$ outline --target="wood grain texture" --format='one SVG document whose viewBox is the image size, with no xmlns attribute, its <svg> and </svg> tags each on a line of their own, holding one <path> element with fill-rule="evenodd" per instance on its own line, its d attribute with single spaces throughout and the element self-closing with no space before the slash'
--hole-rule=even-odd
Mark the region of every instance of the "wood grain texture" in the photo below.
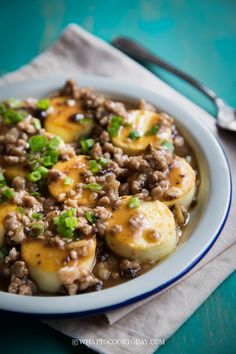
<svg viewBox="0 0 236 354">
<path fill-rule="evenodd" d="M 108 41 L 118 35 L 125 35 L 130 36 L 138 40 L 151 50 L 204 82 L 215 90 L 232 105 L 236 106 L 236 28 L 235 24 L 236 2 L 232 0 L 137 0 L 102 0 L 38 0 L 32 1 L 22 0 L 17 2 L 1 2 L 0 23 L 1 52 L 0 59 L 0 75 L 13 70 L 25 64 L 44 49 L 48 47 L 59 35 L 61 30 L 69 23 L 74 22 L 95 34 Z M 158 352 L 162 354 L 177 353 L 186 354 L 202 353 L 226 354 L 236 353 L 235 327 L 236 323 L 236 273 L 221 285 L 215 292 Z M 84 347 L 73 347 L 69 338 L 63 336 L 44 325 L 37 320 L 18 318 L 4 318 L 0 323 L 1 353 L 15 353 L 19 351 L 23 354 L 52 353 L 63 354 L 81 352 L 91 353 Z M 160 70 L 151 68 L 158 75 L 211 113 L 215 110 L 205 98 L 187 85 Z"/>
</svg>

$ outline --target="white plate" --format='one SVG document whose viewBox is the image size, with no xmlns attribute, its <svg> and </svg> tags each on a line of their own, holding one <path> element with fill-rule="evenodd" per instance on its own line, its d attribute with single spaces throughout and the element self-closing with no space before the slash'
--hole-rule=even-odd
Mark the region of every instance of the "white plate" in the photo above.
<svg viewBox="0 0 236 354">
<path fill-rule="evenodd" d="M 50 316 L 75 315 L 88 315 L 105 311 L 135 302 L 160 291 L 178 280 L 197 264 L 210 249 L 220 234 L 228 216 L 231 200 L 231 177 L 227 159 L 221 147 L 213 135 L 193 114 L 177 103 L 172 102 L 171 97 L 165 97 L 160 93 L 154 93 L 138 87 L 108 79 L 93 77 L 75 77 L 81 86 L 92 86 L 98 91 L 114 97 L 123 97 L 127 99 L 136 100 L 143 98 L 173 116 L 194 150 L 198 161 L 201 177 L 201 183 L 199 191 L 198 202 L 192 213 L 190 223 L 187 230 L 189 237 L 186 242 L 177 248 L 174 253 L 165 259 L 151 270 L 144 274 L 123 284 L 97 292 L 72 296 L 21 296 L 0 291 L 0 309 L 23 313 Z M 66 77 L 48 77 L 43 79 L 26 81 L 0 87 L 0 100 L 12 97 L 18 98 L 31 97 L 44 97 L 63 85 Z"/>
</svg>

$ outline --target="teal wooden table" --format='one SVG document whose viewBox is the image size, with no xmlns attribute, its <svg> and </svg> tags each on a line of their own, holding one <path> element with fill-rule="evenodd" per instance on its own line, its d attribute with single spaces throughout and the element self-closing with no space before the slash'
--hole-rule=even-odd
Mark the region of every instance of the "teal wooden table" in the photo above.
<svg viewBox="0 0 236 354">
<path fill-rule="evenodd" d="M 26 63 L 36 55 L 49 46 L 58 36 L 60 32 L 67 24 L 72 22 L 77 23 L 89 31 L 108 41 L 117 35 L 128 35 L 138 40 L 167 60 L 203 81 L 217 92 L 232 105 L 236 106 L 236 28 L 235 24 L 236 6 L 235 0 L 131 0 L 107 0 L 103 1 L 87 0 L 38 0 L 32 1 L 22 0 L 20 1 L 1 1 L 0 20 L 0 75 L 13 70 Z M 233 274 L 222 284 L 200 308 L 172 337 L 159 351 L 160 354 L 192 354 L 199 353 L 230 354 L 236 353 L 235 327 L 236 323 L 236 274 Z M 35 319 L 5 317 L 0 320 L 1 353 L 6 354 L 18 353 L 25 354 L 52 353 L 63 354 L 72 353 L 93 352 L 83 347 L 73 347 L 70 339 L 56 332 Z M 208 101 L 193 89 L 160 70 L 155 70 L 159 76 L 208 111 L 214 114 L 214 109 Z"/>
</svg>

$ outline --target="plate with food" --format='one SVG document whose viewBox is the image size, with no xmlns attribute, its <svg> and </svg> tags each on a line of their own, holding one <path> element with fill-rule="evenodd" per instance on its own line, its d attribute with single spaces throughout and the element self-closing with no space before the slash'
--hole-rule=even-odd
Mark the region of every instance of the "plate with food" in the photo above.
<svg viewBox="0 0 236 354">
<path fill-rule="evenodd" d="M 213 134 L 203 125 L 197 117 L 169 97 L 125 83 L 99 77 L 77 77 L 75 82 L 60 76 L 5 85 L 0 90 L 0 309 L 43 316 L 86 315 L 103 312 L 140 300 L 169 286 L 185 275 L 209 250 L 220 234 L 228 216 L 231 199 L 231 179 L 227 158 Z"/>
</svg>

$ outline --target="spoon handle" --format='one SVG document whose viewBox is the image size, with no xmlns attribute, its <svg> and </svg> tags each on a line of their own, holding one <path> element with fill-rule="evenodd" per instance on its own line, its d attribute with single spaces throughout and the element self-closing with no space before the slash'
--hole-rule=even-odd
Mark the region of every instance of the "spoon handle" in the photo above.
<svg viewBox="0 0 236 354">
<path fill-rule="evenodd" d="M 173 66 L 159 57 L 155 55 L 140 45 L 136 42 L 128 38 L 124 37 L 116 37 L 112 42 L 113 45 L 125 53 L 129 56 L 138 61 L 149 63 L 157 65 L 162 68 L 169 72 L 170 72 L 184 80 L 199 90 L 203 93 L 215 103 L 217 104 L 220 99 L 219 98 L 214 91 L 213 91 L 189 75 Z"/>
</svg>

